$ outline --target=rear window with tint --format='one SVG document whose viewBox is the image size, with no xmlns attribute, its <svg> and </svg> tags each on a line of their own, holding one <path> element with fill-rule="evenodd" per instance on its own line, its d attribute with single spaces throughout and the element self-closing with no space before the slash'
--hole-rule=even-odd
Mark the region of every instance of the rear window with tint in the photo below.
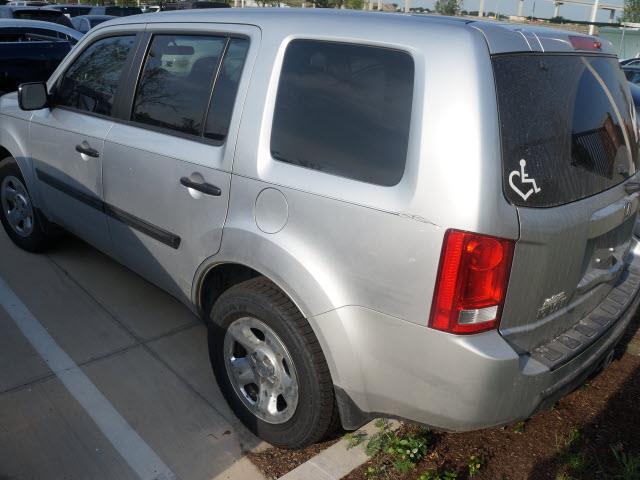
<svg viewBox="0 0 640 480">
<path fill-rule="evenodd" d="M 275 159 L 303 167 L 379 185 L 390 186 L 397 184 L 404 173 L 408 144 L 414 77 L 414 63 L 409 53 L 385 48 L 310 40 L 295 40 L 290 43 L 285 54 L 278 91 L 272 128 L 271 153 Z"/>
<path fill-rule="evenodd" d="M 615 58 L 596 56 L 513 54 L 493 57 L 501 129 L 505 195 L 515 205 L 535 207 L 550 207 L 564 204 L 594 195 L 618 184 L 635 173 L 638 166 L 638 137 L 635 125 L 635 112 L 624 75 Z"/>
</svg>

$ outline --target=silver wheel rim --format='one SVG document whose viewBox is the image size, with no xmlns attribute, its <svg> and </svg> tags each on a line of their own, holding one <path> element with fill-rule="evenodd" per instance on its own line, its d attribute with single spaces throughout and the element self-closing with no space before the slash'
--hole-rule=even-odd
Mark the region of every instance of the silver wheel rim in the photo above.
<svg viewBox="0 0 640 480">
<path fill-rule="evenodd" d="M 0 186 L 0 198 L 4 216 L 15 233 L 22 237 L 28 237 L 33 232 L 34 220 L 33 210 L 28 192 L 21 180 L 14 176 L 6 176 Z"/>
<path fill-rule="evenodd" d="M 243 317 L 232 322 L 225 333 L 224 344 L 224 356 L 226 371 L 236 393 L 247 408 L 257 417 L 270 424 L 280 424 L 289 420 L 295 412 L 298 402 L 298 381 L 294 363 L 284 343 L 272 329 L 260 320 L 249 317 Z"/>
</svg>

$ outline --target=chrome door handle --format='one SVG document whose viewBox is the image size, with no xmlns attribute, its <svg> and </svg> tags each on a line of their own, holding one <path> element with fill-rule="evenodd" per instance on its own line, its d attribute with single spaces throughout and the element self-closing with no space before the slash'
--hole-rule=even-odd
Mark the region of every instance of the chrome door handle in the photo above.
<svg viewBox="0 0 640 480">
<path fill-rule="evenodd" d="M 208 195 L 215 196 L 221 196 L 221 189 L 214 185 L 205 182 L 201 183 L 192 181 L 189 177 L 181 177 L 180 180 L 181 185 L 199 191 Z"/>
<path fill-rule="evenodd" d="M 86 155 L 90 157 L 97 158 L 100 156 L 98 150 L 94 149 L 85 141 L 84 141 L 80 144 L 75 146 L 75 150 L 80 153 Z"/>
</svg>

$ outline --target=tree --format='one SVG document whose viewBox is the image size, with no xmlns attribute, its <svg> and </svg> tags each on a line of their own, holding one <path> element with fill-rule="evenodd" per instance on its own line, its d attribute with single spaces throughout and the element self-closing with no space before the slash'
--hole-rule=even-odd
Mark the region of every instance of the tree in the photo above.
<svg viewBox="0 0 640 480">
<path fill-rule="evenodd" d="M 622 19 L 624 22 L 640 23 L 640 0 L 624 0 L 624 11 Z"/>
<path fill-rule="evenodd" d="M 463 0 L 437 0 L 435 6 L 435 11 L 440 14 L 453 16 L 459 14 L 462 6 Z M 640 0 L 632 0 L 636 1 L 640 3 Z"/>
</svg>

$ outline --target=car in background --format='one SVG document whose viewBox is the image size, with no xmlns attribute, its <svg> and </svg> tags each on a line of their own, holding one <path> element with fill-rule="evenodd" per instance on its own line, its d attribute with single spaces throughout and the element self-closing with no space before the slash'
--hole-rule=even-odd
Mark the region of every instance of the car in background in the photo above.
<svg viewBox="0 0 640 480">
<path fill-rule="evenodd" d="M 72 18 L 71 21 L 73 26 L 77 31 L 82 33 L 86 33 L 92 28 L 99 24 L 109 20 L 117 17 L 110 15 L 80 15 Z"/>
<path fill-rule="evenodd" d="M 96 6 L 92 7 L 89 13 L 91 15 L 107 15 L 121 17 L 129 16 L 144 13 L 140 7 L 128 6 Z"/>
<path fill-rule="evenodd" d="M 170 3 L 166 3 L 162 5 L 161 10 L 164 11 L 176 10 L 193 9 L 225 8 L 229 8 L 231 6 L 228 4 L 223 2 L 203 0 L 197 0 L 195 1 L 182 1 Z"/>
<path fill-rule="evenodd" d="M 67 27 L 72 28 L 72 25 L 69 19 L 63 12 L 50 9 L 47 7 L 20 7 L 4 5 L 5 6 L 0 6 L 0 18 L 11 19 L 34 20 L 56 23 Z"/>
<path fill-rule="evenodd" d="M 630 81 L 628 85 L 632 96 L 632 97 L 635 108 L 637 113 L 640 113 L 640 86 L 637 85 L 631 82 Z"/>
<path fill-rule="evenodd" d="M 20 83 L 46 80 L 83 35 L 75 30 L 54 23 L 26 20 L 0 19 L 0 95 L 16 90 Z"/>
<path fill-rule="evenodd" d="M 91 5 L 73 4 L 57 4 L 55 5 L 50 5 L 45 8 L 60 11 L 64 14 L 71 18 L 82 15 L 88 15 L 92 7 Z"/>
<path fill-rule="evenodd" d="M 48 37 L 69 42 L 71 46 L 75 45 L 83 36 L 83 34 L 74 29 L 56 23 L 32 20 L 0 19 L 0 42 L 23 41 L 23 36 L 29 35 L 35 38 L 35 36 Z"/>
<path fill-rule="evenodd" d="M 49 5 L 48 2 L 44 1 L 36 0 L 28 0 L 26 1 L 22 0 L 20 1 L 10 1 L 6 3 L 7 5 L 14 6 L 33 6 L 40 7 Z"/>
<path fill-rule="evenodd" d="M 640 63 L 632 63 L 634 64 L 621 65 L 621 67 L 627 80 L 633 84 L 640 84 Z"/>
</svg>

